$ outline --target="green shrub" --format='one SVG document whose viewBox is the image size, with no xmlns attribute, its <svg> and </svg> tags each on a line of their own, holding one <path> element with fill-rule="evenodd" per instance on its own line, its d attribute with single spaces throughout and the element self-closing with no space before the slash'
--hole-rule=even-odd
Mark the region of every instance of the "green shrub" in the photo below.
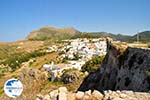
<svg viewBox="0 0 150 100">
<path fill-rule="evenodd" d="M 145 73 L 146 77 L 150 77 L 150 71 L 145 71 Z"/>
<path fill-rule="evenodd" d="M 18 67 L 19 68 L 22 63 L 25 62 L 29 61 L 29 59 L 41 56 L 48 54 L 46 52 L 34 51 L 30 53 L 21 54 L 17 54 L 13 56 L 12 56 L 5 60 L 2 64 L 4 64 L 4 65 L 9 67 L 13 70 L 11 71 L 15 71 Z"/>
<path fill-rule="evenodd" d="M 82 67 L 81 71 L 83 72 L 88 71 L 86 72 L 91 72 L 95 71 L 99 69 L 104 57 L 102 56 L 100 57 L 94 57 L 90 60 L 85 63 Z"/>
<path fill-rule="evenodd" d="M 74 52 L 73 56 L 74 54 L 74 58 L 71 60 L 78 60 L 82 57 L 79 57 L 79 54 L 75 54 Z"/>
<path fill-rule="evenodd" d="M 150 84 L 150 70 L 146 70 L 148 71 L 145 71 L 146 79 L 149 84 Z"/>
</svg>

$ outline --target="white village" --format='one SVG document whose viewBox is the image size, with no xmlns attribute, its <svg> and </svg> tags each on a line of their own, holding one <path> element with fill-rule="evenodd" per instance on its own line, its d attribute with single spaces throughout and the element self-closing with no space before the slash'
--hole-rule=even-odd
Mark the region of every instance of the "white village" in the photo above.
<svg viewBox="0 0 150 100">
<path fill-rule="evenodd" d="M 106 39 L 104 38 L 90 39 L 85 38 L 81 38 L 77 39 L 63 40 L 68 44 L 66 44 L 61 48 L 59 48 L 55 45 L 52 46 L 47 49 L 46 52 L 61 52 L 61 56 L 60 54 L 61 59 L 67 58 L 67 63 L 59 64 L 54 64 L 54 62 L 52 62 L 49 64 L 45 64 L 44 63 L 43 68 L 50 73 L 51 77 L 51 81 L 54 81 L 55 79 L 55 78 L 59 77 L 63 74 L 63 70 L 68 69 L 76 69 L 81 70 L 81 67 L 88 61 L 93 57 L 95 57 L 104 56 L 106 53 L 107 44 L 106 43 Z"/>
</svg>

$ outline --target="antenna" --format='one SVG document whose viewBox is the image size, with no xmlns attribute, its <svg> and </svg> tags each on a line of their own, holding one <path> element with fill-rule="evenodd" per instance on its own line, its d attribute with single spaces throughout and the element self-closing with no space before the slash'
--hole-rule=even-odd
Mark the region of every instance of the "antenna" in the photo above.
<svg viewBox="0 0 150 100">
<path fill-rule="evenodd" d="M 137 43 L 139 43 L 139 32 L 137 32 Z"/>
</svg>

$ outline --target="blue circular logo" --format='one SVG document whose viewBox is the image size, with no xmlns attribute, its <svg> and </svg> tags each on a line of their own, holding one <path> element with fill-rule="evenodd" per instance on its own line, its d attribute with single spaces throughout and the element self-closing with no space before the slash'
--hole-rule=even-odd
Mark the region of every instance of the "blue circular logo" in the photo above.
<svg viewBox="0 0 150 100">
<path fill-rule="evenodd" d="M 21 94 L 23 90 L 23 86 L 20 80 L 16 79 L 10 79 L 6 81 L 4 85 L 4 91 L 6 95 L 10 97 L 15 98 L 21 95 Z"/>
</svg>

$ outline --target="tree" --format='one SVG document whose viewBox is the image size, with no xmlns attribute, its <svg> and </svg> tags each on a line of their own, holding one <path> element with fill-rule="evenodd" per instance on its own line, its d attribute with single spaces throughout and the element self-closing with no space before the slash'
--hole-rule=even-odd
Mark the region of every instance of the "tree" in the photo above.
<svg viewBox="0 0 150 100">
<path fill-rule="evenodd" d="M 100 57 L 94 57 L 90 60 L 88 61 L 82 66 L 81 71 L 83 72 L 88 71 L 86 72 L 91 72 L 95 71 L 99 69 L 104 57 L 102 56 L 98 56 Z"/>
</svg>

